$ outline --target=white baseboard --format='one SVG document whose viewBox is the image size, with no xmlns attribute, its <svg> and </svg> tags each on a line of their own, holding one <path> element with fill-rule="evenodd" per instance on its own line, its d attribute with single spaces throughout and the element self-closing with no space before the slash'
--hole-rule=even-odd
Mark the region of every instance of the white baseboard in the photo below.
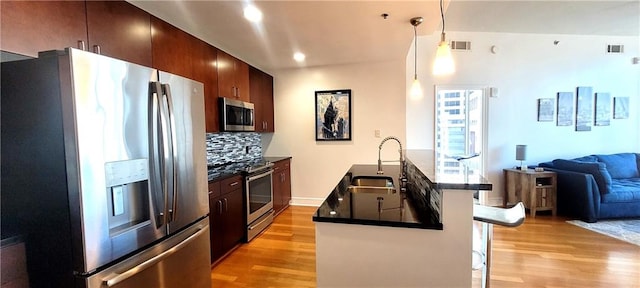
<svg viewBox="0 0 640 288">
<path fill-rule="evenodd" d="M 307 206 L 318 207 L 323 203 L 324 199 L 323 198 L 319 198 L 299 197 L 292 197 L 291 202 L 290 200 L 290 205 L 295 206 Z"/>
</svg>

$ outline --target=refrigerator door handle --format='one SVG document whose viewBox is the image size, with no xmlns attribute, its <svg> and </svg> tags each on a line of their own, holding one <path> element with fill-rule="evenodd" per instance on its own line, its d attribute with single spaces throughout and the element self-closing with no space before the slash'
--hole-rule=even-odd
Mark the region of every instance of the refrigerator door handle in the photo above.
<svg viewBox="0 0 640 288">
<path fill-rule="evenodd" d="M 161 261 L 164 259 L 169 257 L 180 250 L 184 247 L 191 243 L 195 239 L 207 230 L 200 228 L 199 230 L 181 242 L 169 249 L 151 258 L 132 268 L 127 270 L 108 280 L 104 280 L 103 284 L 107 287 L 112 287 L 139 273 Z"/>
<path fill-rule="evenodd" d="M 173 171 L 169 172 L 169 168 L 173 168 L 173 152 L 171 143 L 171 132 L 169 110 L 166 97 L 162 97 L 160 111 L 160 119 L 162 138 L 162 155 L 161 159 L 162 179 L 162 191 L 164 198 L 163 209 L 165 224 L 171 223 L 171 211 L 169 207 L 169 193 L 172 191 L 173 181 L 169 181 L 170 174 L 173 174 Z M 163 96 L 165 96 L 164 85 L 160 85 L 161 89 L 160 90 Z"/>
<path fill-rule="evenodd" d="M 166 189 L 165 163 L 164 163 L 166 143 L 165 134 L 166 129 L 164 123 L 160 96 L 162 89 L 160 82 L 151 82 L 150 87 L 151 99 L 149 113 L 149 127 L 151 127 L 151 145 L 150 149 L 152 152 L 151 170 L 153 175 L 153 187 L 152 191 L 154 199 L 152 202 L 154 206 L 154 210 L 157 213 L 156 218 L 157 223 L 156 228 L 166 225 L 168 218 L 167 208 L 168 204 Z M 157 194 L 158 189 L 162 195 Z"/>
<path fill-rule="evenodd" d="M 177 190 L 178 182 L 177 155 L 177 140 L 176 133 L 175 116 L 173 106 L 173 101 L 171 93 L 171 89 L 169 84 L 162 84 L 162 90 L 164 93 L 167 101 L 169 125 L 170 141 L 169 145 L 171 146 L 171 168 L 172 186 L 168 192 L 173 194 L 172 201 L 171 210 L 169 210 L 169 222 L 171 222 L 177 217 L 178 193 L 178 188 Z"/>
</svg>

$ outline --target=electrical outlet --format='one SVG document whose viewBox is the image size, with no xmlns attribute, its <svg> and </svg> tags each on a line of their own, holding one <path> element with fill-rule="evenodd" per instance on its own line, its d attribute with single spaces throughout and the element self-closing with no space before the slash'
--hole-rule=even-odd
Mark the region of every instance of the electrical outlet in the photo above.
<svg viewBox="0 0 640 288">
<path fill-rule="evenodd" d="M 246 155 L 247 154 L 249 154 L 249 146 L 245 146 Z"/>
<path fill-rule="evenodd" d="M 375 131 L 374 129 L 374 134 L 376 138 L 380 138 L 381 137 L 380 135 L 380 131 L 381 130 L 377 129 Z"/>
</svg>

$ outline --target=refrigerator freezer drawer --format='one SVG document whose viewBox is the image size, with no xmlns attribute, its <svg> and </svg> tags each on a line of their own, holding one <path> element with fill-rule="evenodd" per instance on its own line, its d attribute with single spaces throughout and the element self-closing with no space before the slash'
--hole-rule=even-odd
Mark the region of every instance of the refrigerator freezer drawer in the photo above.
<svg viewBox="0 0 640 288">
<path fill-rule="evenodd" d="M 101 287 L 135 288 L 144 287 L 175 288 L 182 287 L 207 288 L 211 286 L 210 279 L 209 228 L 208 218 L 205 218 L 187 229 L 109 268 L 87 278 L 79 279 L 84 284 L 79 286 L 88 288 Z"/>
</svg>

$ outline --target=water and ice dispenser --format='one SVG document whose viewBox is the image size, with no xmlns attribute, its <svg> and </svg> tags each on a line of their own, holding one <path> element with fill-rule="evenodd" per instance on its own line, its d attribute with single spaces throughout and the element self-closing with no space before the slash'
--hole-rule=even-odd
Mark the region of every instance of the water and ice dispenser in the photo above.
<svg viewBox="0 0 640 288">
<path fill-rule="evenodd" d="M 110 162 L 105 163 L 106 189 L 109 206 L 109 230 L 112 235 L 117 234 L 138 226 L 150 220 L 149 197 L 148 189 L 149 185 L 149 168 L 147 159 L 134 159 L 129 160 Z"/>
</svg>

